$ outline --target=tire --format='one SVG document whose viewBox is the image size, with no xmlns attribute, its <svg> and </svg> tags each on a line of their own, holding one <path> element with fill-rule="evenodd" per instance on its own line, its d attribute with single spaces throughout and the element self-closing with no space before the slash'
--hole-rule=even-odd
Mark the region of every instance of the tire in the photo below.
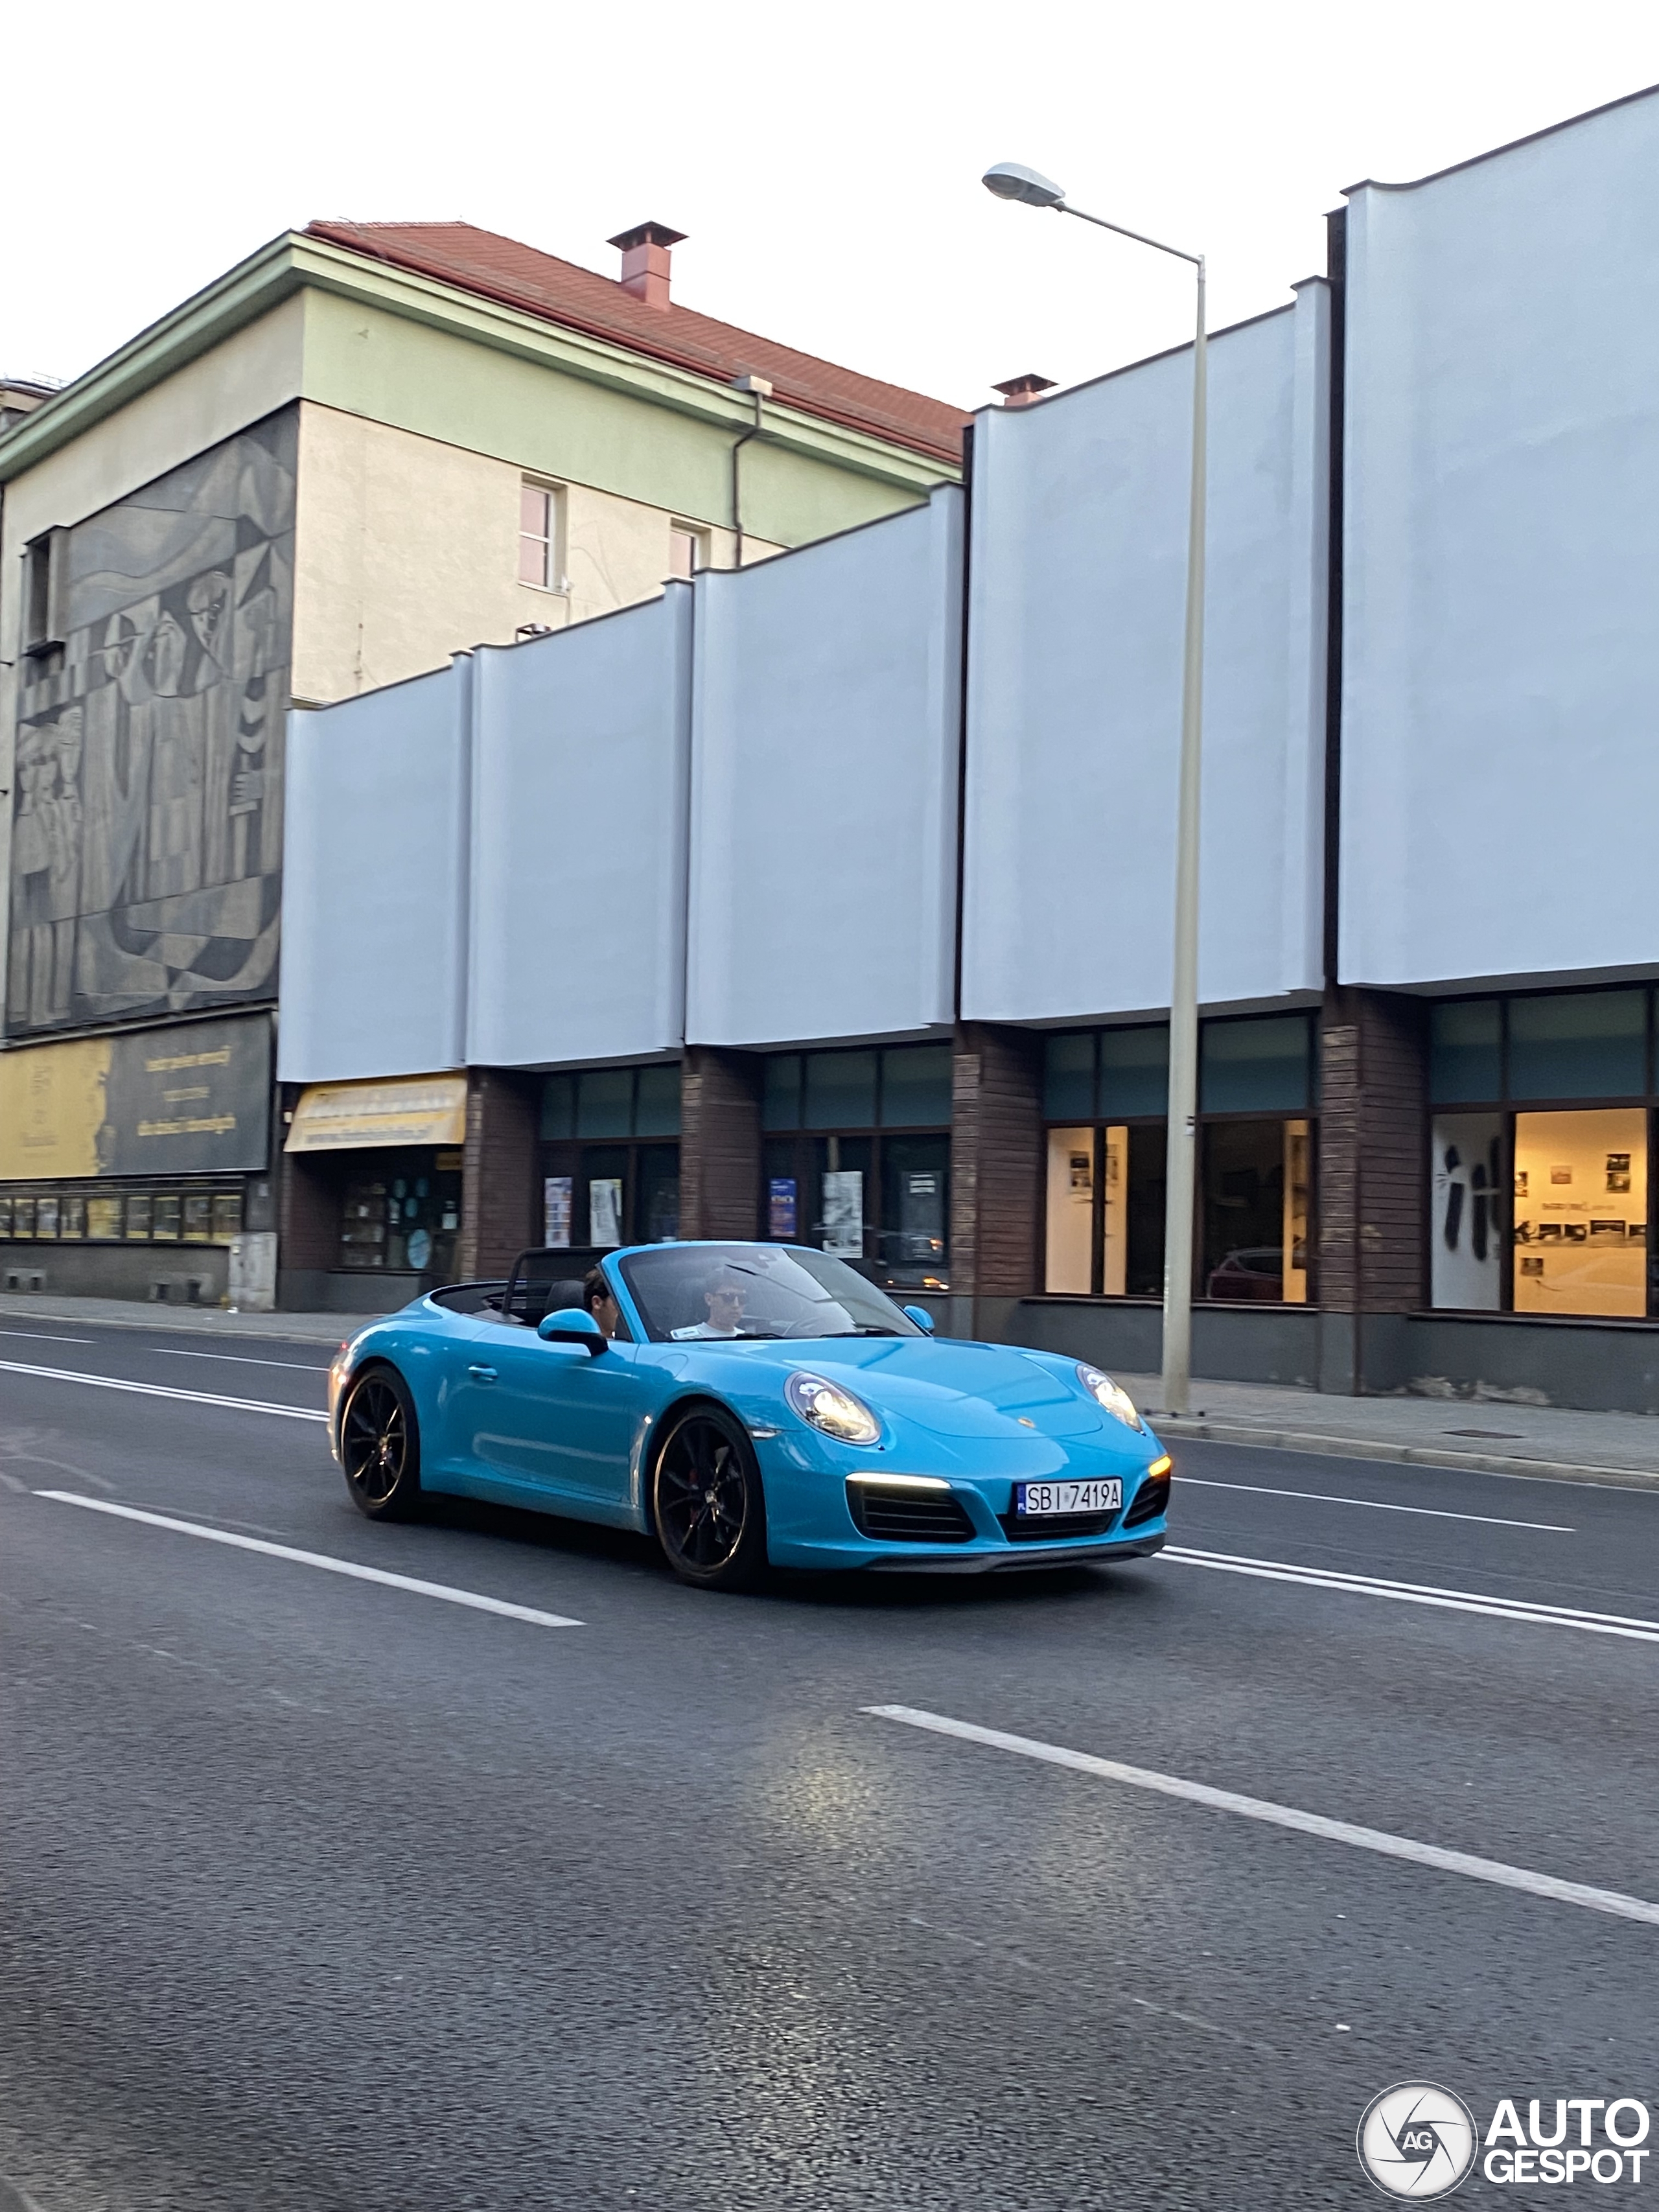
<svg viewBox="0 0 1659 2212">
<path fill-rule="evenodd" d="M 351 1385 L 342 1410 L 339 1438 L 341 1463 L 352 1501 L 369 1519 L 387 1521 L 410 1519 L 421 1510 L 418 1425 L 412 1399 L 401 1376 L 389 1366 L 377 1365 L 367 1369 Z"/>
<path fill-rule="evenodd" d="M 680 1579 L 697 1588 L 726 1591 L 751 1587 L 763 1571 L 767 1557 L 764 1500 L 759 1471 L 750 1441 L 735 1419 L 717 1406 L 698 1405 L 672 1419 L 657 1445 L 652 1464 L 651 1508 L 658 1540 L 671 1568 Z"/>
</svg>

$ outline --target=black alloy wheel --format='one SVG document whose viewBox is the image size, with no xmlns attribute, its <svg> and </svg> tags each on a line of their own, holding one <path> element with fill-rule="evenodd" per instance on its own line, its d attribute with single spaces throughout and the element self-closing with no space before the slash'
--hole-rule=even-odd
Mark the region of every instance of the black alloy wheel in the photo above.
<svg viewBox="0 0 1659 2212">
<path fill-rule="evenodd" d="M 720 1408 L 704 1406 L 690 1409 L 670 1425 L 655 1454 L 651 1502 L 659 1540 L 671 1567 L 680 1578 L 700 1588 L 728 1590 L 751 1585 L 767 1561 L 764 1504 L 759 1472 L 748 1439 L 736 1420 Z"/>
<path fill-rule="evenodd" d="M 420 1502 L 418 1429 L 413 1404 L 400 1376 L 391 1367 L 371 1367 L 354 1382 L 347 1396 L 341 1419 L 340 1455 L 349 1491 L 358 1508 L 371 1519 L 404 1519 L 418 1511 Z"/>
</svg>

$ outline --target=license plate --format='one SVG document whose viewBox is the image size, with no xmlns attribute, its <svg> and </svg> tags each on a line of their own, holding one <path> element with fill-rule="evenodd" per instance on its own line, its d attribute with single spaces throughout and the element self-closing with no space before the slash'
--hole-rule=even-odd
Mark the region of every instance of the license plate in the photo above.
<svg viewBox="0 0 1659 2212">
<path fill-rule="evenodd" d="M 1095 1480 L 1022 1483 L 1014 1485 L 1015 1512 L 1020 1517 L 1057 1516 L 1117 1510 L 1123 1500 L 1121 1478 Z"/>
</svg>

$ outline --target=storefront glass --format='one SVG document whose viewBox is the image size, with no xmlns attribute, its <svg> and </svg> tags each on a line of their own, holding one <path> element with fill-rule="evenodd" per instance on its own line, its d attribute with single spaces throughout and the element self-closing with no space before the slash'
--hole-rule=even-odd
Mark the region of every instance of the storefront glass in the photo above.
<svg viewBox="0 0 1659 2212">
<path fill-rule="evenodd" d="M 357 1153 L 344 1162 L 338 1266 L 349 1270 L 374 1269 L 433 1276 L 441 1281 L 453 1279 L 461 1204 L 461 1158 L 458 1152 L 422 1146 Z"/>
<path fill-rule="evenodd" d="M 1440 1004 L 1430 1011 L 1430 1285 L 1432 1305 L 1448 1310 L 1642 1317 L 1650 1311 L 1647 1155 L 1652 1103 L 1650 992 L 1632 989 L 1546 994 Z"/>
<path fill-rule="evenodd" d="M 1639 1316 L 1646 1312 L 1648 1212 L 1645 1109 L 1637 1108 L 1516 1115 L 1515 1123 L 1513 1303 L 1516 1311 Z"/>
<path fill-rule="evenodd" d="M 544 1244 L 562 1250 L 605 1250 L 629 1243 L 672 1242 L 678 1235 L 679 1150 L 677 1140 L 680 1126 L 680 1070 L 678 1065 L 571 1071 L 547 1078 L 541 1103 L 543 1232 Z"/>
<path fill-rule="evenodd" d="M 848 1261 L 888 1287 L 948 1288 L 952 1053 L 948 1045 L 773 1055 L 767 1062 L 763 1090 L 762 1234 L 771 1240 L 808 1243 Z"/>
<path fill-rule="evenodd" d="M 1194 1258 L 1194 1293 L 1205 1298 L 1299 1304 L 1307 1302 L 1314 1186 L 1311 1024 L 1306 1014 L 1205 1023 L 1200 1034 L 1200 1204 Z M 1048 1112 L 1045 1287 L 1051 1292 L 1153 1298 L 1163 1295 L 1166 1193 L 1168 1032 L 1164 1025 L 1058 1034 L 1047 1042 L 1044 1100 Z"/>
<path fill-rule="evenodd" d="M 240 1182 L 229 1189 L 130 1188 L 119 1184 L 92 1190 L 19 1187 L 0 1189 L 0 1241 L 79 1243 L 228 1243 L 242 1229 L 243 1194 Z"/>
</svg>

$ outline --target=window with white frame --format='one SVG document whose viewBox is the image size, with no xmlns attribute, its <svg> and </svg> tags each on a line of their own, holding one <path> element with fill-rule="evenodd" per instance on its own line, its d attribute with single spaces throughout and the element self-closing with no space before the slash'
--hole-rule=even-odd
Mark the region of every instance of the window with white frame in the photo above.
<svg viewBox="0 0 1659 2212">
<path fill-rule="evenodd" d="M 561 493 L 557 488 L 526 480 L 521 486 L 518 574 L 520 582 L 544 590 L 556 591 L 562 589 L 559 550 Z"/>
</svg>

